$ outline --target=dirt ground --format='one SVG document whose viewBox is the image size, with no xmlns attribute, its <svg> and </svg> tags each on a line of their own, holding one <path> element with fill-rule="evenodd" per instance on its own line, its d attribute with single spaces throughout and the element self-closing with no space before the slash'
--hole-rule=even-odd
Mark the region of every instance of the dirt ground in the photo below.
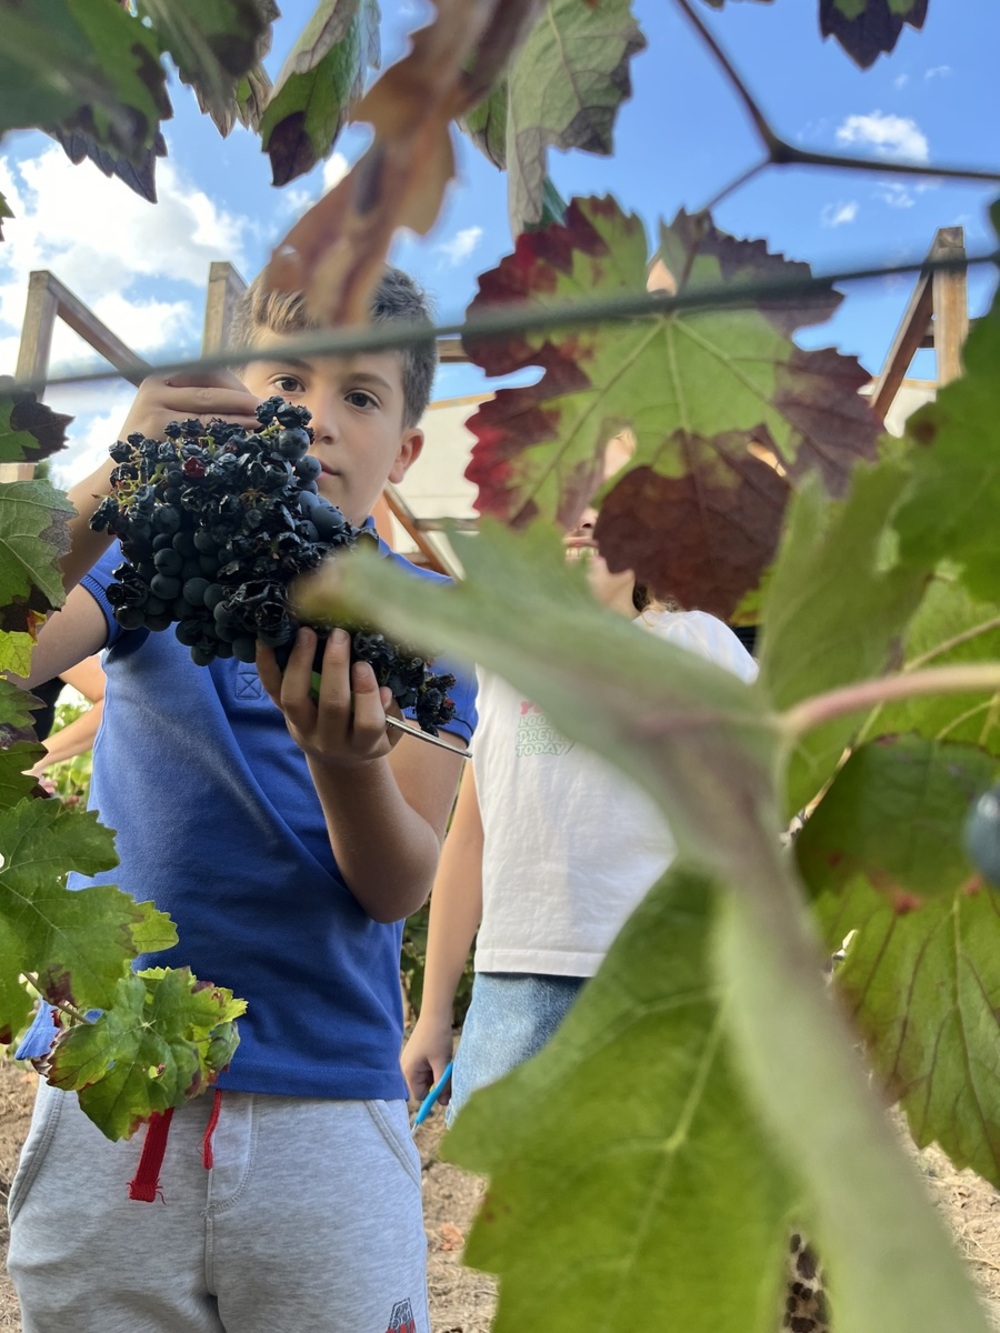
<svg viewBox="0 0 1000 1333">
<path fill-rule="evenodd" d="M 461 1266 L 462 1246 L 483 1189 L 478 1180 L 439 1160 L 436 1151 L 444 1120 L 437 1110 L 417 1132 L 417 1143 L 423 1160 L 425 1216 L 429 1247 L 429 1286 L 433 1333 L 489 1333 L 495 1297 L 491 1278 Z M 933 1196 L 950 1223 L 960 1249 L 968 1262 L 996 1326 L 1000 1331 L 1000 1194 L 970 1171 L 956 1172 L 942 1152 L 932 1146 L 916 1156 Z M 4 1205 L 27 1125 L 34 1091 L 34 1076 L 13 1063 L 0 1061 L 0 1262 L 5 1256 L 7 1235 Z M 21 1333 L 16 1299 L 8 1281 L 0 1271 L 0 1333 Z"/>
</svg>

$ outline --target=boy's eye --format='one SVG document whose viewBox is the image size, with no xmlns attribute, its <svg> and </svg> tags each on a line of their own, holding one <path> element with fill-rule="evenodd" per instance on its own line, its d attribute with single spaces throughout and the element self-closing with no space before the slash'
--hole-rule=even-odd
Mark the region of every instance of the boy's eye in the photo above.
<svg viewBox="0 0 1000 1333">
<path fill-rule="evenodd" d="M 290 374 L 275 376 L 272 382 L 274 387 L 282 393 L 290 394 L 304 392 L 304 387 L 301 381 L 295 376 Z"/>
<path fill-rule="evenodd" d="M 347 394 L 345 400 L 352 405 L 359 408 L 374 407 L 378 405 L 376 400 L 373 395 L 366 391 L 362 390 L 356 390 Z"/>
</svg>

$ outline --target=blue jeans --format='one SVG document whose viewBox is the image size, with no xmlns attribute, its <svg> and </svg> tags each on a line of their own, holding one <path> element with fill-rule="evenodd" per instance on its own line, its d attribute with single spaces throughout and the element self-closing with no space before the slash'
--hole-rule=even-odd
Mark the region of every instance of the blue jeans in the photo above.
<svg viewBox="0 0 1000 1333">
<path fill-rule="evenodd" d="M 471 1001 L 454 1061 L 450 1102 L 445 1112 L 448 1126 L 475 1090 L 497 1080 L 539 1051 L 558 1028 L 588 978 L 518 973 L 493 973 L 477 972 L 475 976 Z"/>
</svg>

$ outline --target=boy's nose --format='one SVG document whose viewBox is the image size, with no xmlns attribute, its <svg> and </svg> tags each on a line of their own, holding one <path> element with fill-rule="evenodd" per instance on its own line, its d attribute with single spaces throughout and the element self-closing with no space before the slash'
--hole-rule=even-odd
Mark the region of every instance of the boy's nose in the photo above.
<svg viewBox="0 0 1000 1333">
<path fill-rule="evenodd" d="M 338 419 L 335 407 L 335 401 L 332 395 L 323 395 L 315 398 L 307 404 L 312 415 L 311 424 L 315 442 L 336 440 L 339 433 Z"/>
</svg>

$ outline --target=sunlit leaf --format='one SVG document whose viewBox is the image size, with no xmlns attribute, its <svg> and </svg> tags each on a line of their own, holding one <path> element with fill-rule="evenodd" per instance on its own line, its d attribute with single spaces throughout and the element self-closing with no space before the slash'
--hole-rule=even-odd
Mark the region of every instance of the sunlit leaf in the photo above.
<svg viewBox="0 0 1000 1333">
<path fill-rule="evenodd" d="M 372 124 L 375 140 L 345 178 L 304 215 L 273 252 L 265 274 L 268 289 L 305 291 L 310 315 L 320 324 L 367 321 L 370 295 L 376 285 L 394 233 L 402 225 L 424 235 L 437 219 L 446 185 L 454 173 L 451 122 L 481 100 L 501 74 L 512 49 L 540 6 L 540 0 L 490 0 L 472 7 L 461 0 L 436 0 L 436 21 L 413 34 L 410 52 L 384 73 L 356 106 L 354 119 Z"/>
<path fill-rule="evenodd" d="M 571 1333 L 591 1323 L 611 1333 L 629 1333 L 646 1325 L 652 1309 L 662 1327 L 688 1330 L 738 1328 L 744 1333 L 775 1333 L 793 1189 L 771 1151 L 732 1067 L 719 992 L 706 955 L 714 902 L 711 883 L 702 876 L 676 867 L 638 908 L 557 1034 L 540 1055 L 471 1101 L 442 1145 L 445 1157 L 491 1178 L 484 1205 L 467 1243 L 465 1262 L 501 1275 L 496 1333 Z"/>
<path fill-rule="evenodd" d="M 855 390 L 867 379 L 857 362 L 829 350 L 803 352 L 790 339 L 795 328 L 827 318 L 841 298 L 829 288 L 737 305 L 739 288 L 751 282 L 806 280 L 809 268 L 769 253 L 762 243 L 737 240 L 682 212 L 661 237 L 661 255 L 686 298 L 704 287 L 733 287 L 735 309 L 684 309 L 557 332 L 464 339 L 469 355 L 492 376 L 540 365 L 545 373 L 534 385 L 500 389 L 466 423 L 478 438 L 466 476 L 479 485 L 478 508 L 520 526 L 540 514 L 571 526 L 602 481 L 605 447 L 610 437 L 628 426 L 636 442 L 633 466 L 652 470 L 641 478 L 643 504 L 637 514 L 632 503 L 640 482 L 625 476 L 622 496 L 609 495 L 595 535 L 611 569 L 633 568 L 639 580 L 662 594 L 726 617 L 763 573 L 775 549 L 783 506 L 783 481 L 762 471 L 768 459 L 794 482 L 816 470 L 834 493 L 844 490 L 852 463 L 873 453 L 878 424 Z M 557 309 L 575 300 L 639 292 L 646 281 L 647 245 L 641 222 L 607 198 L 572 201 L 565 222 L 519 236 L 514 253 L 482 278 L 470 319 L 505 303 Z M 685 548 L 673 566 L 673 526 L 678 523 Z M 688 552 L 711 531 L 700 565 Z M 663 500 L 670 504 L 670 524 L 658 509 Z"/>
<path fill-rule="evenodd" d="M 73 1027 L 60 1034 L 48 1063 L 47 1077 L 56 1087 L 78 1091 L 81 1108 L 110 1140 L 129 1138 L 150 1115 L 179 1105 L 211 1084 L 231 1060 L 239 1041 L 234 1021 L 246 1008 L 245 1001 L 234 999 L 231 991 L 196 979 L 187 968 L 165 969 L 151 969 L 119 979 L 113 1003 L 96 1022 Z"/>
<path fill-rule="evenodd" d="M 184 81 L 196 89 L 202 107 L 215 117 L 230 114 L 239 82 L 268 49 L 270 23 L 277 11 L 271 4 L 269 17 L 259 0 L 137 0 L 138 12 L 150 19 L 162 45 L 171 55 Z"/>
<path fill-rule="evenodd" d="M 43 617 L 53 608 L 61 606 L 65 598 L 58 559 L 69 550 L 68 518 L 76 512 L 65 496 L 44 482 L 25 481 L 0 484 L 0 629 L 35 635 Z"/>
<path fill-rule="evenodd" d="M 620 104 L 631 95 L 630 61 L 647 44 L 631 12 L 630 0 L 605 0 L 598 4 L 582 4 L 577 0 L 549 0 L 510 65 L 507 78 L 468 118 L 467 127 L 474 140 L 496 164 L 507 169 L 509 213 L 513 235 L 541 219 L 548 148 L 578 149 L 597 154 L 611 154 L 614 121 Z"/>
<path fill-rule="evenodd" d="M 922 596 L 930 571 L 927 566 L 901 565 L 887 554 L 886 537 L 894 510 L 910 476 L 904 463 L 888 461 L 856 469 L 848 496 L 836 502 L 824 496 L 816 482 L 804 487 L 792 501 L 780 554 L 764 594 L 760 638 L 761 684 L 776 707 L 783 708 L 840 686 L 879 676 L 902 663 L 902 638 Z M 861 715 L 838 718 L 803 735 L 795 750 L 788 778 L 787 810 L 791 815 L 808 803 L 832 774 L 847 743 L 865 718 Z"/>
<path fill-rule="evenodd" d="M 9 129 L 58 125 L 66 134 L 79 130 L 110 151 L 137 158 L 154 145 L 160 121 L 172 115 L 157 36 L 118 5 L 87 0 L 35 0 L 28 6 L 13 0 L 0 0 L 0 17 L 4 38 L 0 51 L 0 134 Z"/>
<path fill-rule="evenodd" d="M 928 0 L 820 0 L 820 29 L 824 37 L 834 36 L 852 59 L 863 69 L 872 65 L 880 54 L 892 51 L 905 23 L 916 29 L 922 28 L 927 14 Z"/>
<path fill-rule="evenodd" d="M 112 833 L 98 824 L 96 814 L 68 808 L 58 800 L 29 800 L 0 812 L 0 981 L 0 1034 L 18 1031 L 29 1011 L 31 1000 L 19 982 L 20 973 L 33 975 L 43 996 L 53 1004 L 67 1003 L 82 1009 L 107 1006 L 128 961 L 145 947 L 170 948 L 177 936 L 168 918 L 148 904 L 140 904 L 112 885 L 98 885 L 71 892 L 64 883 L 70 869 L 89 875 L 116 865 Z"/>
<path fill-rule="evenodd" d="M 65 446 L 66 428 L 73 420 L 72 416 L 57 413 L 39 401 L 34 393 L 22 392 L 12 395 L 4 391 L 6 377 L 0 377 L 0 463 L 25 462 L 36 462 L 53 454 Z"/>
<path fill-rule="evenodd" d="M 30 661 L 36 640 L 36 632 L 8 631 L 0 629 L 0 671 L 9 672 L 17 676 L 26 677 L 30 670 Z M 38 616 L 36 624 L 40 625 L 42 618 Z"/>
<path fill-rule="evenodd" d="M 311 17 L 278 78 L 260 124 L 262 147 L 270 155 L 274 185 L 280 186 L 305 173 L 330 153 L 351 108 L 363 92 L 367 68 L 378 66 L 380 57 L 379 12 L 375 0 L 323 0 Z"/>
<path fill-rule="evenodd" d="M 914 481 L 910 496 L 900 510 L 896 524 L 903 558 L 914 563 L 947 558 L 962 565 L 962 578 L 971 594 L 982 601 L 1000 602 L 1000 569 L 992 532 L 1000 496 L 1000 381 L 995 370 L 1000 361 L 1000 296 L 987 314 L 974 323 L 963 351 L 965 375 L 937 391 L 935 399 L 908 419 L 905 433 L 915 446 L 912 452 Z"/>
</svg>

